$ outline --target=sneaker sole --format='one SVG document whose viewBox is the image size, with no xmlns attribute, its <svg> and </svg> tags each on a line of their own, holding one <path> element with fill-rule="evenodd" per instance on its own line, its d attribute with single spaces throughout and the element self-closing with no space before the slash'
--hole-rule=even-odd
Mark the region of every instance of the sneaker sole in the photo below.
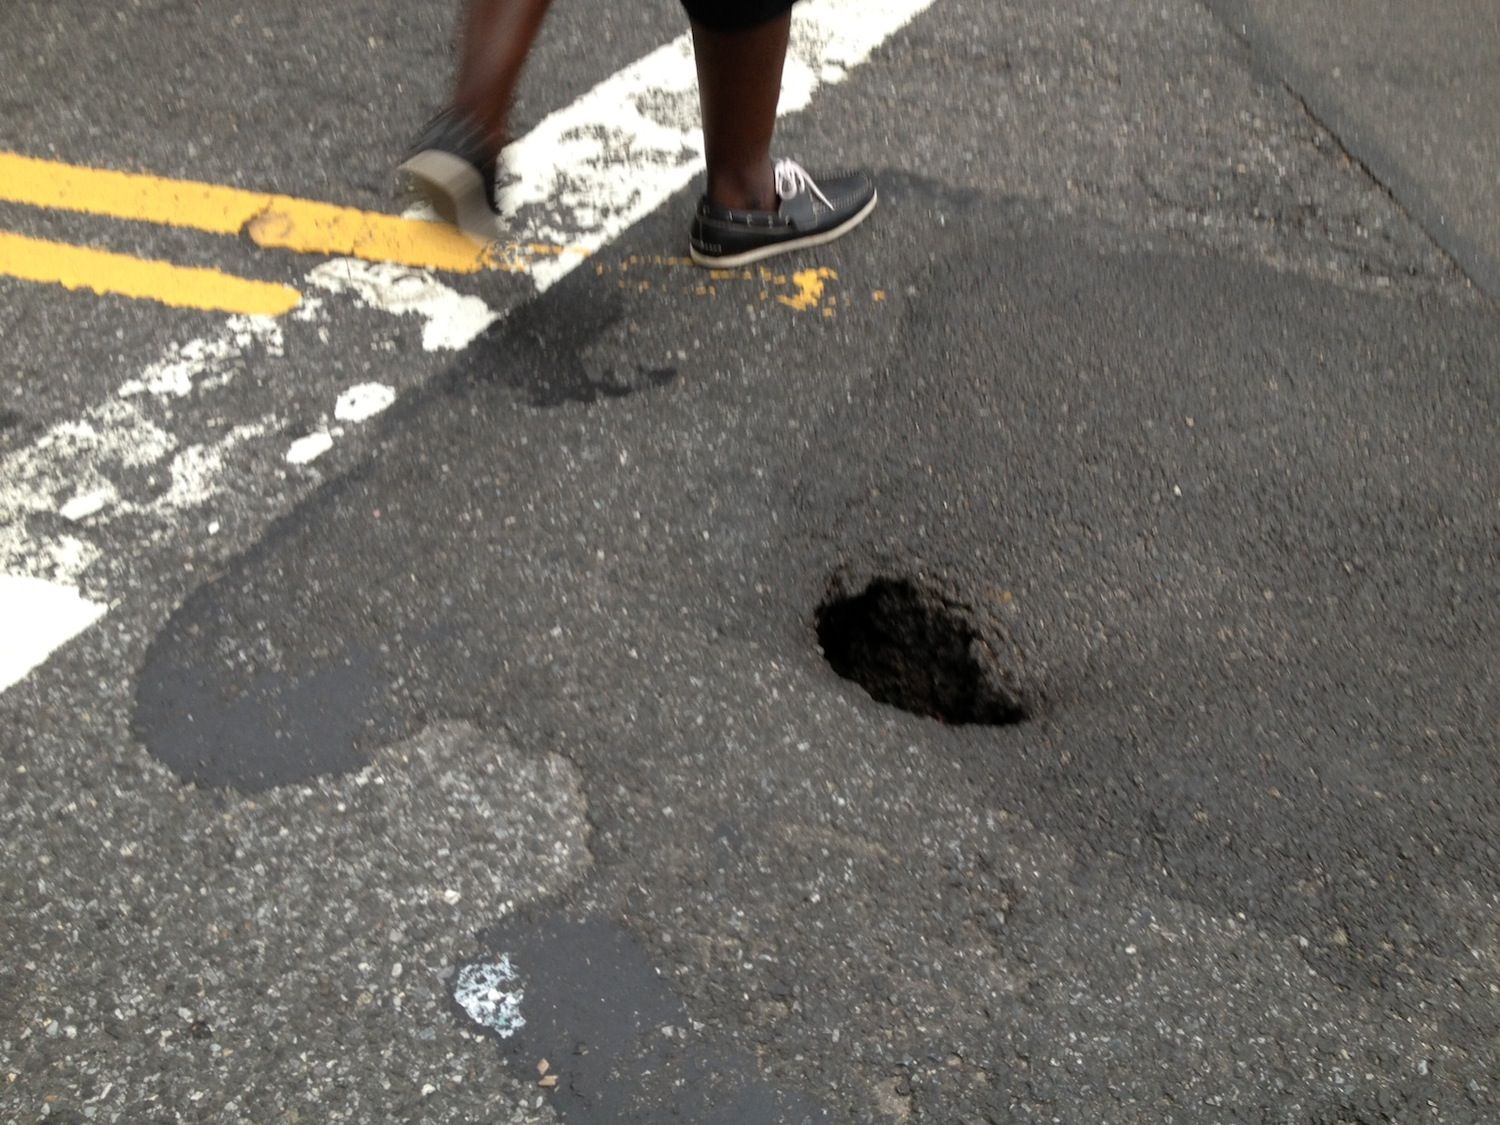
<svg viewBox="0 0 1500 1125">
<path fill-rule="evenodd" d="M 862 209 L 839 226 L 808 236 L 774 243 L 752 250 L 733 255 L 715 256 L 702 253 L 695 247 L 690 247 L 690 258 L 698 265 L 711 268 L 731 268 L 749 264 L 782 254 L 825 244 L 837 239 L 856 227 L 873 211 L 878 201 L 878 191 Z"/>
<path fill-rule="evenodd" d="M 497 218 L 485 197 L 484 181 L 479 171 L 462 158 L 439 150 L 427 150 L 416 154 L 398 166 L 398 172 L 406 176 L 419 193 L 445 221 L 456 227 L 472 240 L 485 245 L 495 242 L 500 234 Z"/>
</svg>

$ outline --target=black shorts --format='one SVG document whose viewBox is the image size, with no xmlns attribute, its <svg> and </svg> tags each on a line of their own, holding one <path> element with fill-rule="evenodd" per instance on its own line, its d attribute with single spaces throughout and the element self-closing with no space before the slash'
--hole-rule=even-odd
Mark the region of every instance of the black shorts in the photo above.
<svg viewBox="0 0 1500 1125">
<path fill-rule="evenodd" d="M 682 0 L 683 6 L 692 20 L 714 30 L 725 31 L 743 30 L 768 22 L 781 16 L 793 6 L 793 0 Z"/>
</svg>

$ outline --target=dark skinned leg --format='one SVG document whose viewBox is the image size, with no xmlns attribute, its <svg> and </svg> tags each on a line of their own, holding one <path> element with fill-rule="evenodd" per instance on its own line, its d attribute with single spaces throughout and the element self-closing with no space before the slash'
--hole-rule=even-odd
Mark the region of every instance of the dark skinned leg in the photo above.
<svg viewBox="0 0 1500 1125">
<path fill-rule="evenodd" d="M 490 153 L 498 152 L 505 142 L 508 113 L 520 73 L 551 0 L 468 0 L 465 12 L 462 44 L 453 104 L 476 121 L 485 132 Z"/>
<path fill-rule="evenodd" d="M 692 29 L 704 130 L 708 197 L 715 205 L 744 210 L 775 210 L 778 205 L 770 155 L 791 18 L 790 12 L 774 20 L 743 31 L 716 31 L 693 21 Z"/>
</svg>

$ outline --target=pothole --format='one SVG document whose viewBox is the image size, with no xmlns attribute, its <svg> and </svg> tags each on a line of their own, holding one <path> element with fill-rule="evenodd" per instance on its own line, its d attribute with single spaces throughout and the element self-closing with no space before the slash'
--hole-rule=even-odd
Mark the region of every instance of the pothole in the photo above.
<svg viewBox="0 0 1500 1125">
<path fill-rule="evenodd" d="M 918 715 L 953 724 L 1009 725 L 1024 721 L 1029 713 L 1010 670 L 1002 664 L 996 650 L 1007 647 L 991 640 L 973 612 L 905 578 L 876 578 L 858 595 L 834 594 L 819 607 L 816 623 L 819 642 L 830 666 L 841 676 L 861 686 L 874 699 Z"/>
</svg>

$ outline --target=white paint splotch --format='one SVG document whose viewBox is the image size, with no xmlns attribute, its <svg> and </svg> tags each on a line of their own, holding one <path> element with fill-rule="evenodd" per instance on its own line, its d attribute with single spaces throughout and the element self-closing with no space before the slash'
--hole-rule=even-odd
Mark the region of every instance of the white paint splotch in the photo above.
<svg viewBox="0 0 1500 1125">
<path fill-rule="evenodd" d="M 58 509 L 59 515 L 70 522 L 82 522 L 108 507 L 118 498 L 113 486 L 107 483 L 102 485 L 76 494 Z"/>
<path fill-rule="evenodd" d="M 319 431 L 298 438 L 292 442 L 285 454 L 285 460 L 292 465 L 304 465 L 309 464 L 329 451 L 334 446 L 334 438 L 328 431 Z"/>
<path fill-rule="evenodd" d="M 339 258 L 316 267 L 306 276 L 306 283 L 333 294 L 348 294 L 365 306 L 399 316 L 415 315 L 422 318 L 422 345 L 428 351 L 461 350 L 498 318 L 498 314 L 479 298 L 461 293 L 439 281 L 426 271 L 384 263 L 374 263 Z"/>
<path fill-rule="evenodd" d="M 497 959 L 470 963 L 460 967 L 454 980 L 453 993 L 455 1001 L 474 1023 L 507 1039 L 526 1024 L 520 1010 L 524 996 L 519 977 L 506 954 Z"/>
<path fill-rule="evenodd" d="M 394 402 L 396 395 L 394 387 L 380 383 L 363 383 L 354 386 L 343 392 L 335 402 L 334 417 L 340 421 L 361 422 L 380 414 Z"/>
<path fill-rule="evenodd" d="M 164 397 L 185 397 L 206 381 L 221 386 L 232 379 L 236 366 L 248 352 L 257 347 L 272 355 L 281 355 L 285 347 L 281 325 L 273 317 L 231 316 L 219 332 L 174 346 L 158 361 L 150 365 L 137 377 L 126 381 L 119 386 L 117 394 L 125 398 L 146 394 Z"/>
<path fill-rule="evenodd" d="M 362 383 L 349 388 L 340 395 L 334 404 L 333 415 L 335 420 L 352 424 L 364 422 L 382 413 L 396 400 L 396 389 L 388 385 L 379 383 Z M 293 440 L 285 454 L 286 463 L 299 466 L 309 464 L 326 454 L 347 431 L 340 425 L 326 426 Z"/>
</svg>

